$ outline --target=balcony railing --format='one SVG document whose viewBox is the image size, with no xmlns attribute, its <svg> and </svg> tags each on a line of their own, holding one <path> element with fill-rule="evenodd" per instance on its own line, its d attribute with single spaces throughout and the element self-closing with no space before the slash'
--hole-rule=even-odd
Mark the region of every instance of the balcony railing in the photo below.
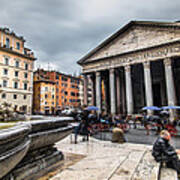
<svg viewBox="0 0 180 180">
<path fill-rule="evenodd" d="M 29 57 L 34 58 L 34 54 L 31 50 L 27 50 L 23 49 L 25 50 L 21 53 L 24 55 Z M 13 46 L 7 46 L 6 44 L 0 43 L 0 47 L 5 48 L 9 50 L 13 50 L 11 51 L 16 50 L 18 49 L 11 47 Z"/>
</svg>

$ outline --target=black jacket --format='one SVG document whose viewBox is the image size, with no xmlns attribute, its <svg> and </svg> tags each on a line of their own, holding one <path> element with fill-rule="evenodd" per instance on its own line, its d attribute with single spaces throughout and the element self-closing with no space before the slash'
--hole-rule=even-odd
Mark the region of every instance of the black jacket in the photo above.
<svg viewBox="0 0 180 180">
<path fill-rule="evenodd" d="M 153 149 L 152 154 L 156 161 L 159 162 L 165 161 L 167 162 L 173 159 L 177 159 L 177 154 L 174 148 L 169 143 L 169 141 L 161 137 L 159 137 L 156 141 L 153 146 Z"/>
</svg>

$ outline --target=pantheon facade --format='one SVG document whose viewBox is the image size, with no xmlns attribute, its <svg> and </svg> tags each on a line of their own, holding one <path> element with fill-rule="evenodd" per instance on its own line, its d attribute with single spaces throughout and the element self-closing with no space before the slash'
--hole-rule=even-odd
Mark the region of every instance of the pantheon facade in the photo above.
<svg viewBox="0 0 180 180">
<path fill-rule="evenodd" d="M 101 110 L 105 110 L 110 113 L 115 114 L 130 114 L 137 113 L 145 106 L 158 106 L 158 107 L 170 105 L 180 105 L 180 22 L 160 22 L 138 21 L 131 21 L 111 36 L 82 58 L 77 62 L 82 66 L 84 77 L 84 90 L 85 96 L 84 103 L 87 104 L 87 81 L 92 81 L 93 92 L 92 105 L 98 106 Z"/>
</svg>

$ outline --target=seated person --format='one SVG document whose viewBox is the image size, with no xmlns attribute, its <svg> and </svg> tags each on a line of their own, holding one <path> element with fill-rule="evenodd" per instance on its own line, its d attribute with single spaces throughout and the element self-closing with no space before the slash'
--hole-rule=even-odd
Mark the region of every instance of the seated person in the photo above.
<svg viewBox="0 0 180 180">
<path fill-rule="evenodd" d="M 180 175 L 180 160 L 178 159 L 177 152 L 179 155 L 180 151 L 176 151 L 172 145 L 171 146 L 169 142 L 171 138 L 171 137 L 170 133 L 166 130 L 162 130 L 164 131 L 161 131 L 160 135 L 153 145 L 153 149 L 152 154 L 156 161 L 159 162 L 165 162 L 167 167 L 170 168 L 175 169 Z"/>
<path fill-rule="evenodd" d="M 112 131 L 112 140 L 111 141 L 115 143 L 123 143 L 127 141 L 124 135 L 124 133 L 122 129 L 118 127 L 115 127 Z"/>
</svg>

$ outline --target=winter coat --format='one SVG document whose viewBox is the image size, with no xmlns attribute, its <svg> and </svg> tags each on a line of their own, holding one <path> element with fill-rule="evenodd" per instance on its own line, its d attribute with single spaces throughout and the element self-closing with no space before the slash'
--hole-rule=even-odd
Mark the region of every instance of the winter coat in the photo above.
<svg viewBox="0 0 180 180">
<path fill-rule="evenodd" d="M 172 145 L 169 144 L 169 141 L 161 137 L 158 137 L 158 138 L 155 143 L 154 142 L 152 154 L 153 156 L 157 162 L 163 162 L 161 161 L 167 162 L 172 160 L 173 159 L 177 159 L 177 157 L 178 159 L 177 154 L 175 150 Z"/>
</svg>

